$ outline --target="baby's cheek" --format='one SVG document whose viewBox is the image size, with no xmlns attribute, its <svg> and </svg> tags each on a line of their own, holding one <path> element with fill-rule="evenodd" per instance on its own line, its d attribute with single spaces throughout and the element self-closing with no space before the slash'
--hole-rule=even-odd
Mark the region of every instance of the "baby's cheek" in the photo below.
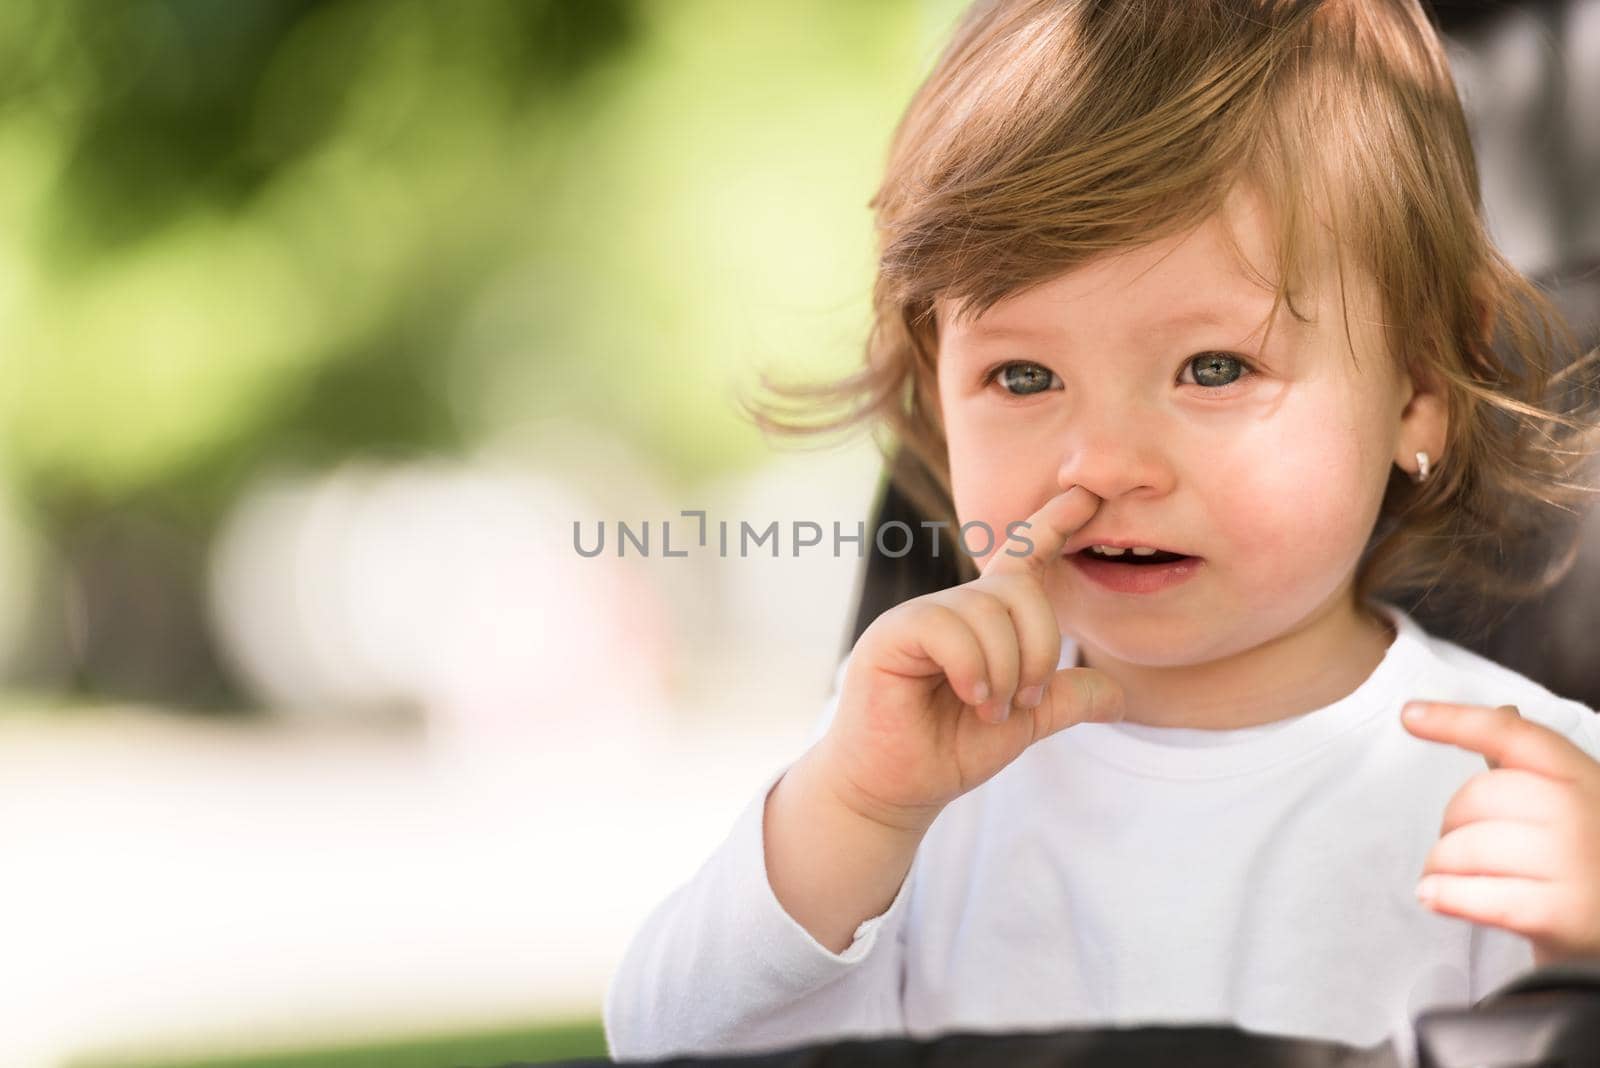
<svg viewBox="0 0 1600 1068">
<path fill-rule="evenodd" d="M 957 513 L 957 527 L 942 535 L 942 540 L 952 543 L 959 537 L 980 568 L 992 552 L 1011 548 L 1021 550 L 1021 543 L 1007 541 L 1007 526 L 1027 519 L 1037 505 L 1032 501 L 1039 491 L 1017 475 L 1015 463 L 1000 462 L 984 464 L 967 460 L 964 464 L 953 460 L 952 469 L 953 500 Z M 959 529 L 969 525 L 963 538 Z"/>
<path fill-rule="evenodd" d="M 961 553 L 972 557 L 974 562 L 981 570 L 992 553 L 1007 548 L 1006 535 L 1006 509 L 1003 501 L 996 500 L 992 494 L 972 492 L 963 493 L 957 492 L 954 499 L 957 515 L 954 526 L 940 532 L 941 555 Z"/>
<path fill-rule="evenodd" d="M 1360 555 L 1370 529 L 1366 505 L 1371 493 L 1354 458 L 1341 458 L 1334 449 L 1309 450 L 1300 442 L 1285 440 L 1270 445 L 1278 462 L 1240 466 L 1241 476 L 1219 487 L 1221 498 L 1213 507 L 1225 525 L 1224 541 L 1235 562 L 1247 563 L 1259 577 L 1289 583 L 1337 582 Z"/>
</svg>

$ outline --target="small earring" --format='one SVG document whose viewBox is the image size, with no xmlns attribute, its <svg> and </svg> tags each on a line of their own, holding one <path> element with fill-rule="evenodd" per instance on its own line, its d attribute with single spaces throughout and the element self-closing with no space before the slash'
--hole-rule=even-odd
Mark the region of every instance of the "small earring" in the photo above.
<svg viewBox="0 0 1600 1068">
<path fill-rule="evenodd" d="M 1418 471 L 1414 481 L 1419 484 L 1426 482 L 1430 474 L 1430 464 L 1428 454 L 1424 451 L 1419 451 L 1415 454 L 1418 465 Z"/>
</svg>

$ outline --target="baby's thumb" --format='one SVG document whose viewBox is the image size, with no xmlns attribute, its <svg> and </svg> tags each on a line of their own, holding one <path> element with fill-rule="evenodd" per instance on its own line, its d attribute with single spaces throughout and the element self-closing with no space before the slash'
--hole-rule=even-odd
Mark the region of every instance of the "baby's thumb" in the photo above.
<svg viewBox="0 0 1600 1068">
<path fill-rule="evenodd" d="M 1116 722 L 1123 718 L 1124 693 L 1120 685 L 1098 670 L 1075 667 L 1055 671 L 1046 688 L 1044 699 L 1035 711 L 1040 720 L 1041 731 L 1035 741 L 1080 722 Z"/>
</svg>

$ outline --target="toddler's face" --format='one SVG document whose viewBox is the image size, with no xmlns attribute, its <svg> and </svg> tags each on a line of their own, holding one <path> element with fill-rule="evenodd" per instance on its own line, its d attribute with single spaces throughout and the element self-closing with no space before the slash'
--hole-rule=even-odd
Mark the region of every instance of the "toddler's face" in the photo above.
<svg viewBox="0 0 1600 1068">
<path fill-rule="evenodd" d="M 1257 199 L 1239 192 L 1223 212 L 1189 234 L 1095 261 L 997 304 L 974 322 L 952 323 L 953 305 L 940 302 L 939 399 L 949 447 L 954 499 L 961 523 L 984 521 L 1004 544 L 1004 530 L 1066 487 L 1082 484 L 1104 502 L 1067 550 L 1108 542 L 1169 550 L 1200 559 L 1189 579 L 1151 593 L 1118 592 L 1092 580 L 1070 555 L 1052 570 L 1048 588 L 1063 631 L 1119 660 L 1151 666 L 1199 664 L 1249 649 L 1355 609 L 1351 591 L 1355 567 L 1375 523 L 1413 394 L 1386 351 L 1371 282 L 1346 258 L 1349 343 L 1336 279 L 1324 279 L 1295 305 L 1313 321 L 1303 324 L 1282 307 L 1263 346 L 1274 292 L 1246 273 L 1226 239 L 1228 225 L 1251 264 L 1269 265 L 1269 219 Z"/>
</svg>

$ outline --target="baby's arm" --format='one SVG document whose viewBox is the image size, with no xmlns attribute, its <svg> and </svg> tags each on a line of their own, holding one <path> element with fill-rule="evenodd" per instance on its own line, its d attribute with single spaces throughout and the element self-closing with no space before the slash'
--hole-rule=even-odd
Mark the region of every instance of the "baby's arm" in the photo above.
<svg viewBox="0 0 1600 1068">
<path fill-rule="evenodd" d="M 866 819 L 841 802 L 829 786 L 813 748 L 784 775 L 766 801 L 764 827 L 766 869 L 773 892 L 786 911 L 820 944 L 836 954 L 848 949 L 861 922 L 886 912 L 905 880 L 925 832 Z"/>
<path fill-rule="evenodd" d="M 842 670 L 833 720 L 820 740 L 740 817 L 734 832 L 700 872 L 650 917 L 631 945 L 606 1000 L 606 1026 L 614 1056 L 629 1056 L 774 1048 L 843 1035 L 904 1034 L 900 947 L 911 869 L 918 846 L 946 804 L 990 779 L 1038 741 L 1079 722 L 1121 718 L 1121 690 L 1101 673 L 1081 668 L 1058 669 L 1062 640 L 1044 582 L 1063 557 L 1065 543 L 1099 508 L 1099 499 L 1075 486 L 1048 500 L 1021 528 L 1033 533 L 1026 552 L 991 555 L 980 579 L 903 602 L 879 616 L 860 636 Z"/>
<path fill-rule="evenodd" d="M 917 842 L 839 810 L 814 780 L 804 755 L 748 805 L 728 838 L 693 877 L 655 910 L 632 940 L 605 999 L 605 1026 L 610 1053 L 617 1059 L 660 1058 L 692 1052 L 730 1053 L 782 1048 L 831 1038 L 905 1033 L 900 1003 L 901 947 L 897 935 L 905 913 L 906 881 Z M 868 927 L 862 921 L 887 912 Z"/>
</svg>

